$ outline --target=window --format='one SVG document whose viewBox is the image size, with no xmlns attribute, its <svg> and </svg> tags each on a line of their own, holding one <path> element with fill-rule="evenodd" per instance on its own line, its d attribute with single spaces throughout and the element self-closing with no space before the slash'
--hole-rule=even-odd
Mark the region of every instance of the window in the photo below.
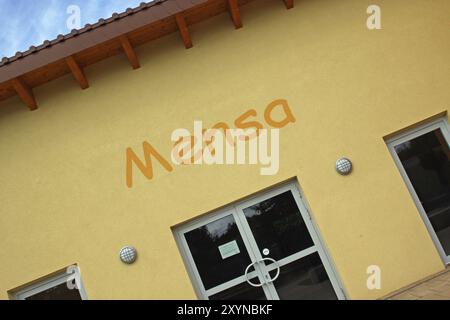
<svg viewBox="0 0 450 320">
<path fill-rule="evenodd" d="M 447 265 L 450 261 L 450 151 L 449 144 L 450 138 L 447 120 L 440 119 L 394 138 L 387 142 L 390 150 L 429 231 L 443 260 Z"/>
<path fill-rule="evenodd" d="M 80 275 L 78 267 L 69 267 L 68 269 L 61 272 L 56 275 L 48 277 L 24 288 L 17 291 L 12 294 L 13 298 L 19 300 L 85 300 L 87 297 L 81 282 Z"/>
</svg>

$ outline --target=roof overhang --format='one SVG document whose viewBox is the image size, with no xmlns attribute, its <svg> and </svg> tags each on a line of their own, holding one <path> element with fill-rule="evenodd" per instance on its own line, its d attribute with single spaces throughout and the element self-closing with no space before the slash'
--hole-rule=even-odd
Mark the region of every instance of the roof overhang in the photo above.
<svg viewBox="0 0 450 320">
<path fill-rule="evenodd" d="M 133 48 L 140 45 L 174 32 L 179 32 L 186 48 L 192 47 L 192 41 L 189 31 L 189 26 L 207 19 L 227 10 L 236 29 L 242 27 L 242 22 L 239 7 L 253 0 L 157 0 L 149 3 L 143 3 L 134 9 L 130 8 L 120 14 L 114 14 L 108 19 L 101 19 L 95 24 L 86 26 L 79 30 L 74 30 L 66 35 L 59 35 L 55 40 L 47 41 L 37 47 L 32 47 L 24 52 L 18 52 L 13 58 L 3 58 L 0 67 L 0 102 L 17 94 L 31 110 L 37 109 L 37 103 L 33 93 L 33 88 L 70 73 L 72 73 L 82 89 L 88 88 L 89 84 L 83 72 L 83 68 L 114 55 L 124 53 L 128 58 L 133 69 L 140 68 L 139 60 Z M 288 9 L 293 7 L 293 0 L 283 0 Z"/>
</svg>

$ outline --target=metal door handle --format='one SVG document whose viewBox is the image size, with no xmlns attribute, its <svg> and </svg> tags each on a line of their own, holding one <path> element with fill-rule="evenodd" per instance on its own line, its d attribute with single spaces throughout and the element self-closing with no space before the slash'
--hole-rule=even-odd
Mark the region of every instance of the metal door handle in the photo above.
<svg viewBox="0 0 450 320">
<path fill-rule="evenodd" d="M 245 271 L 245 274 L 246 282 L 253 287 L 260 287 L 266 284 L 274 282 L 279 276 L 280 274 L 280 267 L 277 261 L 271 258 L 264 258 L 251 263 L 247 267 Z M 270 261 L 277 265 L 277 272 L 274 278 L 270 278 L 270 274 L 265 277 L 268 278 L 264 283 L 258 283 L 258 284 L 251 282 L 249 278 L 248 280 L 248 275 L 249 269 L 253 266 L 258 263 L 262 263 L 265 261 Z"/>
<path fill-rule="evenodd" d="M 263 262 L 267 260 L 267 261 L 271 261 L 275 264 L 277 268 L 277 272 L 275 276 L 272 278 L 270 278 L 270 274 L 268 272 L 268 278 L 270 279 L 267 279 L 266 284 L 271 283 L 277 280 L 280 274 L 280 267 L 277 261 L 271 258 L 264 258 L 259 261 L 259 262 Z"/>
<path fill-rule="evenodd" d="M 258 263 L 259 263 L 258 259 L 257 261 L 250 263 L 247 267 L 245 271 L 245 278 L 247 283 L 253 287 L 259 287 L 263 286 L 264 283 L 260 283 L 256 284 L 250 281 L 250 279 L 248 279 L 248 272 L 251 267 Z"/>
</svg>

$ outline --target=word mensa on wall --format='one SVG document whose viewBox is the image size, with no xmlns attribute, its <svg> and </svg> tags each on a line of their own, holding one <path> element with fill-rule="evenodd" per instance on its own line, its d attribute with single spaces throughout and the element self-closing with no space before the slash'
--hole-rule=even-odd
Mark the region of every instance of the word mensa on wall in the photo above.
<svg viewBox="0 0 450 320">
<path fill-rule="evenodd" d="M 152 159 L 156 160 L 167 172 L 173 172 L 173 165 L 166 159 L 173 159 L 173 156 L 165 157 L 151 144 L 147 140 L 142 143 L 143 149 L 143 160 L 141 160 L 134 150 L 130 147 L 126 149 L 126 184 L 128 188 L 133 188 L 133 165 L 149 180 L 153 179 L 153 164 Z M 264 118 L 265 122 L 270 128 L 277 129 L 281 129 L 291 123 L 297 122 L 286 99 L 277 99 L 268 104 L 264 111 Z M 188 147 L 187 151 L 185 147 L 180 149 L 180 144 L 187 139 L 179 139 L 175 141 L 171 155 L 175 153 L 181 153 L 180 156 L 186 160 L 186 153 L 193 159 L 189 162 L 176 162 L 175 165 L 182 164 L 197 164 L 195 150 L 198 143 L 204 144 L 207 148 L 201 148 L 204 152 L 208 152 L 214 154 L 214 148 L 211 147 L 213 141 L 211 140 L 212 134 L 208 138 L 203 137 L 200 142 L 198 137 L 191 135 L 192 142 Z M 256 109 L 250 109 L 235 119 L 234 124 L 235 128 L 245 130 L 252 130 L 256 133 L 253 138 L 257 136 L 264 129 L 264 125 L 256 119 L 258 115 Z M 220 130 L 225 133 L 226 140 L 228 144 L 236 145 L 236 140 L 243 137 L 227 134 L 231 132 L 230 127 L 226 122 L 218 122 L 210 129 Z M 245 139 L 249 141 L 252 137 L 246 136 Z M 203 133 L 208 130 L 203 128 Z"/>
</svg>

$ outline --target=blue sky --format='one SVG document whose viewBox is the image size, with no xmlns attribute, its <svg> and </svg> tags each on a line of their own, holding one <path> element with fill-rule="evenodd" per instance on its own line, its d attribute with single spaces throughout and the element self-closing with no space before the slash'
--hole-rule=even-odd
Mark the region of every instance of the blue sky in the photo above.
<svg viewBox="0 0 450 320">
<path fill-rule="evenodd" d="M 55 38 L 59 34 L 65 34 L 70 32 L 67 27 L 66 21 L 71 16 L 67 12 L 67 8 L 71 5 L 77 5 L 80 9 L 81 27 L 86 24 L 95 22 L 100 18 L 106 18 L 111 16 L 115 12 L 121 12 L 130 7 L 135 7 L 145 0 L 35 0 L 0 0 L 0 58 L 6 56 L 12 56 L 18 51 L 23 51 L 28 49 L 32 45 L 39 45 L 45 40 L 50 40 Z"/>
</svg>

